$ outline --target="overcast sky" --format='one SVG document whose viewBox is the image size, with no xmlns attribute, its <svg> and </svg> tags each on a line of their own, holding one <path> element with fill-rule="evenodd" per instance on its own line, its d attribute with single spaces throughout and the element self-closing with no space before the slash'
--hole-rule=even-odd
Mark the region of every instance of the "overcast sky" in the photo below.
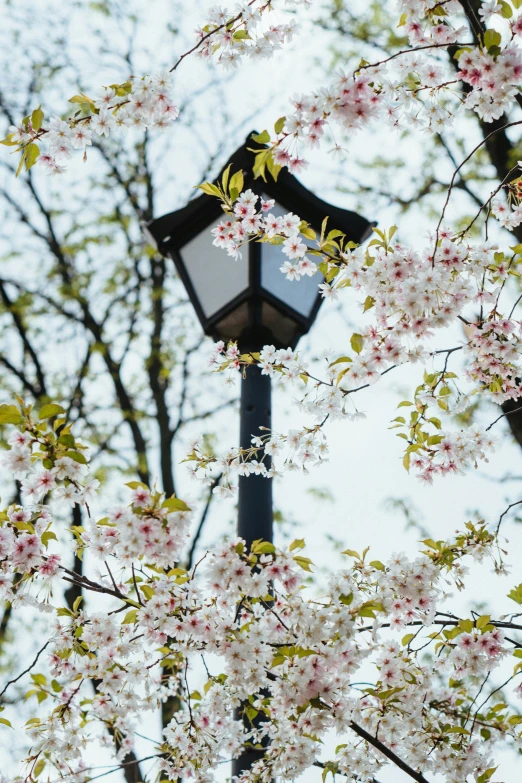
<svg viewBox="0 0 522 783">
<path fill-rule="evenodd" d="M 509 472 L 522 474 L 522 450 L 513 444 L 504 421 L 494 427 L 501 443 L 489 462 L 463 476 L 436 480 L 432 487 L 423 486 L 402 467 L 402 441 L 388 428 L 400 400 L 410 397 L 423 372 L 416 366 L 397 369 L 372 388 L 356 394 L 356 406 L 367 415 L 363 421 L 337 421 L 325 427 L 330 447 L 330 462 L 306 476 L 290 473 L 275 482 L 275 506 L 298 522 L 293 537 L 305 537 L 312 558 L 319 568 L 330 570 L 343 560 L 328 539 L 332 537 L 357 550 L 371 544 L 373 557 L 384 560 L 394 551 L 416 552 L 419 531 L 405 529 L 403 516 L 389 510 L 389 498 L 401 498 L 418 511 L 418 519 L 434 538 L 448 537 L 476 513 L 493 524 L 509 502 L 519 499 L 520 483 L 497 484 L 492 480 Z M 328 43 L 327 35 L 304 24 L 303 36 L 259 70 L 247 64 L 239 75 L 232 74 L 225 91 L 233 120 L 229 152 L 242 140 L 246 130 L 269 126 L 288 109 L 288 97 L 326 82 L 317 62 L 321 41 Z M 340 170 L 325 153 L 314 155 L 302 181 L 323 198 L 341 206 L 354 208 L 355 200 L 335 188 L 349 180 L 352 162 L 367 161 L 378 147 L 385 154 L 398 154 L 405 146 L 395 137 L 374 132 L 370 139 L 358 137 L 349 144 L 349 157 Z M 167 142 L 169 154 L 161 159 L 163 185 L 157 207 L 158 216 L 183 204 L 202 167 L 201 151 L 192 155 L 190 133 L 184 132 L 178 137 L 175 125 Z M 319 355 L 327 347 L 341 355 L 353 328 L 364 323 L 357 297 L 348 292 L 340 307 L 325 304 L 311 334 L 300 346 L 307 355 Z M 514 569 L 510 579 L 493 579 L 486 565 L 472 571 L 468 596 L 475 602 L 490 601 L 497 616 L 514 608 L 505 596 L 512 585 L 521 582 L 519 528 L 508 522 L 504 528 L 512 542 L 509 559 Z M 148 3 L 149 21 L 143 24 L 140 36 L 160 53 L 161 63 L 143 63 L 144 71 L 170 64 L 180 52 L 166 52 L 161 31 L 172 11 L 172 5 L 164 0 Z M 303 422 L 290 391 L 277 385 L 273 396 L 274 430 L 284 431 Z M 187 61 L 178 72 L 176 88 L 183 97 L 199 90 L 217 75 L 214 68 Z M 216 539 L 217 531 L 227 531 L 235 513 L 234 501 L 222 501 L 214 508 L 201 543 L 201 552 Z M 418 211 L 405 220 L 398 217 L 401 238 L 422 245 L 430 223 Z M 214 3 L 186 1 L 180 5 L 184 12 L 176 19 L 189 39 L 193 28 L 205 19 L 204 10 Z M 229 412 L 218 424 L 224 449 L 238 442 L 238 422 Z M 386 227 L 397 219 L 392 208 L 377 214 L 374 200 L 369 198 L 363 209 L 366 217 Z M 15 0 L 33 9 L 35 31 L 54 7 L 52 0 L 38 0 L 38 4 Z M 458 344 L 464 336 L 457 329 L 438 335 L 434 348 L 447 348 Z M 408 143 L 408 162 L 412 171 L 419 158 L 417 144 L 430 144 L 429 136 Z M 75 11 L 71 33 L 80 39 L 89 11 L 87 1 L 83 15 Z M 517 783 L 516 761 L 508 755 L 503 766 L 505 783 Z M 402 783 L 408 779 L 403 773 L 391 769 L 378 775 L 382 783 Z M 96 82 L 96 66 L 86 62 L 85 80 L 93 80 L 93 90 L 108 77 L 107 68 Z M 309 488 L 324 488 L 332 497 L 332 503 L 315 499 Z M 173 192 L 168 183 L 172 170 L 187 186 Z M 485 424 L 494 420 L 499 412 L 492 406 L 480 415 Z M 202 131 L 213 149 L 212 116 Z M 188 478 L 182 480 L 182 490 L 189 495 L 194 491 Z M 316 770 L 306 775 L 306 782 L 318 781 L 320 773 Z M 150 751 L 150 744 L 142 742 L 138 749 L 146 756 Z M 408 185 L 408 168 L 396 174 Z M 464 607 L 464 598 L 458 595 L 453 606 Z M 103 779 L 120 783 L 119 773 Z M 143 733 L 156 733 L 158 727 L 146 726 Z M 80 163 L 71 166 L 72 176 L 79 172 Z M 109 74 L 113 82 L 127 74 Z M 204 118 L 206 109 L 202 102 L 197 109 Z M 2 742 L 7 741 L 5 732 L 0 737 L 0 758 Z M 459 367 L 458 353 L 451 370 Z"/>
</svg>

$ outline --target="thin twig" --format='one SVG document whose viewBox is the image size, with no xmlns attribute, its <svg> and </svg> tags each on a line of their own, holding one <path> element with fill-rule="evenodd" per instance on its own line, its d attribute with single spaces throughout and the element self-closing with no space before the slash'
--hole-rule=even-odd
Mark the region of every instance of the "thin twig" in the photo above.
<svg viewBox="0 0 522 783">
<path fill-rule="evenodd" d="M 522 411 L 522 406 L 502 414 L 489 425 L 488 426 L 485 430 L 486 432 L 490 430 L 495 424 L 503 418 L 511 415 L 520 411 Z"/>
<path fill-rule="evenodd" d="M 37 662 L 40 656 L 44 651 L 53 639 L 48 639 L 48 640 L 39 651 L 30 666 L 13 679 L 8 681 L 3 689 L 0 693 L 0 700 L 10 685 L 14 684 L 19 680 L 33 668 Z"/>
</svg>

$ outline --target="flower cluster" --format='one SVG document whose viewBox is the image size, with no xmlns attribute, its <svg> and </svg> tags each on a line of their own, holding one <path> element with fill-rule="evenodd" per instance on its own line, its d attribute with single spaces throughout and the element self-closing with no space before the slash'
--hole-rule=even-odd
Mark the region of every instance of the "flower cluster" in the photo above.
<svg viewBox="0 0 522 783">
<path fill-rule="evenodd" d="M 180 556 L 186 544 L 191 516 L 190 510 L 185 502 L 177 498 L 163 499 L 160 493 L 150 491 L 146 486 L 134 481 L 129 484 L 134 490 L 131 506 L 113 510 L 107 519 L 97 523 L 90 521 L 82 539 L 101 558 L 112 556 L 116 557 L 123 563 L 128 563 L 145 557 L 151 562 L 166 566 L 176 561 Z"/>
<path fill-rule="evenodd" d="M 300 154 L 300 147 L 318 147 L 324 139 L 327 129 L 334 138 L 336 126 L 352 135 L 358 129 L 367 128 L 375 120 L 388 122 L 395 128 L 428 130 L 436 133 L 449 126 L 461 107 L 473 111 L 486 123 L 500 118 L 518 95 L 522 70 L 522 55 L 518 42 L 522 33 L 522 17 L 516 14 L 508 3 L 481 4 L 482 20 L 485 26 L 496 13 L 511 19 L 508 36 L 504 36 L 493 27 L 485 27 L 480 42 L 472 41 L 467 25 L 462 24 L 462 5 L 455 0 L 442 3 L 403 0 L 399 5 L 403 11 L 398 27 L 404 27 L 410 42 L 410 47 L 374 64 L 363 61 L 351 72 L 341 73 L 327 86 L 306 95 L 293 97 L 293 111 L 275 126 L 275 135 L 272 141 L 267 131 L 265 141 L 272 143 L 271 156 L 276 165 L 300 168 L 305 162 Z M 445 50 L 454 46 L 455 68 L 451 66 Z M 346 151 L 336 142 L 330 152 L 341 155 Z M 467 87 L 464 97 L 456 87 L 463 81 Z"/>
<path fill-rule="evenodd" d="M 37 163 L 51 174 L 63 173 L 67 162 L 77 150 L 82 153 L 85 161 L 88 147 L 96 140 L 109 136 L 114 130 L 124 128 L 163 130 L 170 126 L 178 117 L 179 111 L 173 100 L 171 90 L 171 73 L 163 72 L 153 77 L 144 77 L 108 87 L 94 100 L 83 94 L 72 97 L 69 102 L 79 106 L 78 112 L 67 120 L 52 116 L 46 123 L 42 110 L 38 108 L 18 126 L 11 126 L 9 135 L 2 143 L 18 148 L 22 153 L 19 171 L 24 162 L 27 170 Z M 39 144 L 44 140 L 48 145 L 47 152 L 41 152 Z"/>
<path fill-rule="evenodd" d="M 466 531 L 450 541 L 425 540 L 428 549 L 413 559 L 397 552 L 386 562 L 367 560 L 368 552 L 344 551 L 351 563 L 330 576 L 327 588 L 319 597 L 309 582 L 314 563 L 302 553 L 305 541 L 297 540 L 281 551 L 269 542 L 255 541 L 249 551 L 241 539 L 227 541 L 190 572 L 176 565 L 182 550 L 170 543 L 187 509 L 182 502 L 132 482 L 131 505 L 77 531 L 78 545 L 98 561 L 101 573 L 93 579 L 67 568 L 47 550 L 55 535 L 49 510 L 58 485 L 37 501 L 33 498 L 0 514 L 0 593 L 10 602 L 31 604 L 54 615 L 54 629 L 46 644 L 47 663 L 37 672 L 33 661 L 27 703 L 37 703 L 36 713 L 26 725 L 30 750 L 18 783 L 38 764 L 38 774 L 49 771 L 58 781 L 89 773 L 88 754 L 101 744 L 113 749 L 116 768 L 133 747 L 135 727 L 166 698 L 175 695 L 180 706 L 154 748 L 155 774 L 172 779 L 187 775 L 200 783 L 213 778 L 223 761 L 240 756 L 247 742 L 264 748 L 251 770 L 243 772 L 241 781 L 291 780 L 314 765 L 369 781 L 388 761 L 413 771 L 441 773 L 446 783 L 457 783 L 495 771 L 491 753 L 506 739 L 519 744 L 521 716 L 493 698 L 499 689 L 487 688 L 486 670 L 510 666 L 514 640 L 504 637 L 502 627 L 522 630 L 516 623 L 492 620 L 488 614 L 468 620 L 442 610 L 449 580 L 462 587 L 464 558 L 489 559 L 500 573 L 495 537 L 483 526 L 466 525 Z M 11 439 L 10 452 L 27 446 L 27 432 L 38 448 L 29 455 L 34 467 L 61 459 L 53 429 L 35 423 L 28 408 L 19 411 L 19 430 Z M 59 578 L 98 597 L 96 611 L 77 598 L 71 607 L 54 606 Z M 333 753 L 324 753 L 323 737 L 333 731 L 343 739 Z M 505 687 L 517 691 L 521 664 L 516 663 Z M 438 654 L 428 659 L 422 651 L 429 645 Z M 53 578 L 53 593 L 40 589 Z M 201 678 L 201 657 L 207 674 Z M 3 417 L 17 418 L 12 409 Z"/>
<path fill-rule="evenodd" d="M 280 268 L 288 279 L 298 280 L 304 274 L 322 273 L 323 280 L 318 287 L 325 299 L 335 299 L 348 286 L 360 296 L 363 312 L 371 314 L 373 322 L 351 337 L 349 350 L 330 363 L 320 381 L 293 351 L 276 351 L 273 346 L 265 346 L 259 354 L 242 355 L 236 344 L 217 343 L 210 365 L 218 369 L 232 371 L 256 362 L 264 374 L 307 386 L 300 403 L 301 410 L 314 417 L 314 426 L 286 435 L 254 433 L 254 448 L 244 453 L 235 451 L 220 460 L 226 476 L 229 468 L 241 466 L 241 472 L 256 471 L 272 477 L 275 469 L 265 470 L 257 449 L 268 446 L 276 455 L 284 444 L 295 446 L 282 465 L 293 469 L 320 462 L 328 448 L 317 425 L 331 417 L 359 415 L 345 404 L 353 393 L 374 383 L 395 367 L 406 362 L 425 362 L 440 353 L 448 355 L 464 346 L 440 352 L 427 350 L 436 332 L 459 318 L 467 324 L 468 352 L 473 357 L 465 375 L 476 385 L 472 393 L 481 392 L 497 403 L 520 396 L 520 322 L 502 316 L 498 304 L 509 274 L 513 274 L 522 257 L 515 251 L 509 258 L 492 242 L 474 246 L 442 227 L 420 253 L 395 241 L 395 226 L 387 233 L 377 230 L 367 249 L 347 242 L 341 231 L 323 231 L 320 237 L 296 215 L 264 216 L 272 207 L 272 202 L 261 201 L 261 211 L 257 211 L 258 196 L 250 190 L 237 194 L 223 182 L 221 186 L 211 186 L 231 217 L 214 228 L 214 244 L 238 258 L 241 246 L 248 241 L 269 242 L 279 245 L 287 258 Z M 413 468 L 424 481 L 432 482 L 434 476 L 451 474 L 477 464 L 494 447 L 494 439 L 478 428 L 453 432 L 443 427 L 430 406 L 452 414 L 470 405 L 470 394 L 463 394 L 455 382 L 455 373 L 429 373 L 415 394 L 415 409 L 408 422 L 402 417 L 395 418 L 396 426 L 407 430 L 399 436 L 408 440 L 404 466 Z M 206 478 L 210 460 L 197 450 L 191 457 Z M 470 307 L 482 311 L 480 320 L 472 324 L 463 315 Z M 320 256 L 318 265 L 309 258 Z M 227 477 L 225 487 L 231 489 Z"/>
<path fill-rule="evenodd" d="M 450 0 L 444 3 L 443 13 L 437 13 L 438 3 L 431 2 L 431 0 L 399 0 L 399 8 L 402 13 L 401 22 L 412 46 L 426 46 L 430 44 L 449 44 L 457 42 L 461 36 L 467 34 L 467 29 L 460 24 L 458 16 L 456 21 L 453 16 L 461 13 L 461 8 L 458 0 Z"/>
<path fill-rule="evenodd" d="M 306 228 L 306 223 L 292 212 L 277 216 L 271 212 L 275 203 L 272 199 L 264 199 L 255 194 L 250 188 L 241 193 L 233 205 L 233 214 L 226 220 L 220 222 L 212 231 L 214 237 L 213 245 L 224 249 L 235 259 L 241 258 L 241 247 L 254 239 L 258 239 L 280 245 L 282 252 L 287 258 L 282 265 L 281 270 L 289 280 L 299 280 L 303 275 L 312 276 L 317 270 L 316 264 L 306 255 L 308 248 L 300 231 Z M 256 209 L 260 200 L 260 211 Z"/>
<path fill-rule="evenodd" d="M 200 44 L 196 50 L 198 56 L 208 60 L 217 53 L 217 62 L 228 69 L 237 67 L 241 58 L 246 56 L 253 60 L 261 60 L 270 58 L 274 52 L 282 47 L 284 43 L 291 40 L 296 27 L 293 18 L 285 23 L 278 23 L 276 18 L 270 14 L 271 3 L 264 0 L 241 0 L 232 12 L 223 7 L 215 6 L 210 11 L 207 23 L 196 31 Z M 293 5 L 309 5 L 310 0 L 292 0 Z"/>
<path fill-rule="evenodd" d="M 503 318 L 482 324 L 472 325 L 468 327 L 469 342 L 467 346 L 473 360 L 468 367 L 467 372 L 471 379 L 479 384 L 480 388 L 488 394 L 492 400 L 501 403 L 508 399 L 518 399 L 522 393 L 522 381 L 520 377 L 520 357 L 522 353 L 522 342 L 521 323 L 508 318 Z"/>
<path fill-rule="evenodd" d="M 490 122 L 502 116 L 508 106 L 518 93 L 522 74 L 522 52 L 517 44 L 511 44 L 500 53 L 494 55 L 487 51 L 479 49 L 462 52 L 458 60 L 459 68 L 458 74 L 461 80 L 473 88 L 465 101 L 465 106 L 475 111 L 484 122 Z M 500 42 L 500 34 L 491 30 L 494 39 L 498 38 L 498 42 L 491 45 L 497 47 Z"/>
</svg>

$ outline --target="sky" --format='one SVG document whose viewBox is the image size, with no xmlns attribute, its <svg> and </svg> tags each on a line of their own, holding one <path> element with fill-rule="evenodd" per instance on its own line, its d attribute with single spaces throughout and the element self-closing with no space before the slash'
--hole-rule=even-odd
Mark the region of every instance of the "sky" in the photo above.
<svg viewBox="0 0 522 783">
<path fill-rule="evenodd" d="M 434 538 L 449 537 L 469 519 L 482 518 L 493 524 L 509 503 L 520 498 L 520 482 L 497 482 L 506 473 L 522 474 L 522 450 L 512 442 L 505 421 L 494 427 L 500 443 L 489 461 L 463 475 L 436 480 L 433 486 L 425 486 L 403 469 L 401 442 L 389 427 L 399 401 L 408 397 L 419 381 L 420 369 L 406 365 L 389 374 L 383 381 L 355 396 L 356 405 L 367 417 L 356 421 L 337 421 L 326 426 L 331 460 L 306 476 L 298 473 L 286 474 L 274 486 L 275 507 L 292 521 L 276 530 L 276 543 L 303 536 L 320 576 L 344 562 L 339 550 L 348 547 L 359 551 L 369 544 L 374 559 L 386 560 L 393 551 L 417 552 L 420 529 L 406 529 L 403 516 L 390 508 L 390 499 L 402 499 L 422 526 Z M 302 33 L 291 45 L 259 69 L 248 63 L 237 74 L 230 74 L 219 87 L 227 103 L 231 133 L 223 160 L 215 160 L 216 171 L 250 130 L 268 127 L 289 108 L 289 97 L 325 83 L 324 60 L 329 58 L 318 46 L 318 36 L 326 49 L 330 36 L 305 22 Z M 213 118 L 208 109 L 217 95 L 208 94 L 208 84 L 216 79 L 216 68 L 188 59 L 176 75 L 176 88 L 183 99 L 194 95 L 193 111 L 201 120 L 196 152 L 192 134 L 184 129 L 178 136 L 176 128 L 158 143 L 158 168 L 161 187 L 156 209 L 158 216 L 180 206 L 187 200 L 205 161 L 205 147 L 214 150 Z M 396 174 L 408 188 L 410 174 L 421 159 L 419 144 L 430 144 L 429 136 L 411 143 L 375 129 L 370 139 L 359 136 L 349 142 L 348 160 L 340 167 L 324 151 L 311 156 L 310 166 L 300 178 L 304 184 L 329 202 L 353 210 L 357 200 L 341 189 L 379 147 L 386 154 L 405 154 L 409 165 Z M 156 70 L 174 61 L 180 52 L 168 52 L 162 30 L 168 20 L 180 26 L 189 42 L 195 25 L 205 20 L 205 12 L 213 3 L 202 0 L 194 3 L 159 0 L 150 4 L 151 12 L 141 29 L 137 40 L 158 53 L 155 64 L 143 56 L 143 71 Z M 338 306 L 325 303 L 310 334 L 301 341 L 300 349 L 306 357 L 318 357 L 327 348 L 340 355 L 356 325 L 363 323 L 358 298 L 349 292 Z M 452 606 L 464 611 L 468 602 L 494 604 L 496 616 L 513 609 L 505 594 L 522 580 L 520 564 L 520 527 L 507 521 L 505 531 L 510 543 L 511 576 L 503 579 L 494 578 L 486 565 L 472 569 L 467 596 L 457 595 Z M 86 20 L 93 26 L 88 2 L 71 16 L 70 36 L 78 42 L 76 55 L 83 68 L 85 89 L 126 74 L 112 74 L 109 56 L 99 66 L 88 60 L 89 40 L 82 37 Z M 391 207 L 377 210 L 377 200 L 369 197 L 363 205 L 365 216 L 385 227 L 398 220 L 401 239 L 422 245 L 430 224 L 419 209 L 404 219 Z M 273 391 L 273 427 L 277 432 L 301 425 L 303 419 L 295 407 L 295 391 L 275 383 Z M 215 504 L 200 544 L 201 553 L 216 540 L 217 534 L 230 532 L 235 513 L 235 500 Z M 239 427 L 237 417 L 226 414 L 217 423 L 223 450 L 237 443 Z M 34 8 L 33 34 L 53 10 L 53 0 L 39 0 Z M 460 344 L 464 337 L 457 328 L 438 335 L 436 349 Z M 505 783 L 518 781 L 516 761 L 507 753 L 502 766 Z M 398 770 L 387 770 L 378 776 L 382 783 L 404 783 L 408 778 Z M 181 473 L 181 496 L 195 492 L 187 474 Z M 481 412 L 481 420 L 487 424 L 497 418 L 498 410 L 492 406 Z M 81 177 L 79 162 L 71 166 L 70 177 Z M 179 185 L 174 192 L 168 181 L 174 170 Z M 137 746 L 144 756 L 151 750 L 145 740 Z M 318 771 L 306 774 L 306 783 L 316 783 Z M 144 726 L 144 734 L 157 734 L 159 726 Z M 121 777 L 115 774 L 103 779 L 120 783 Z M 9 14 L 8 4 L 4 2 L 0 13 Z M 187 433 L 187 444 L 197 431 Z M 459 366 L 458 353 L 451 369 Z M 4 740 L 0 734 L 0 756 Z M 59 90 L 52 100 L 60 100 Z"/>
</svg>

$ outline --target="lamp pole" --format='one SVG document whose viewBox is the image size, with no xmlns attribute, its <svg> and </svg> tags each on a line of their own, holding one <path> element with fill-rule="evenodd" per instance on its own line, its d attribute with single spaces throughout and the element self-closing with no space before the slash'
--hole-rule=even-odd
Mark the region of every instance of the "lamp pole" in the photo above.
<svg viewBox="0 0 522 783">
<path fill-rule="evenodd" d="M 237 535 L 245 540 L 248 550 L 256 539 L 273 542 L 273 496 L 272 479 L 259 475 L 252 474 L 238 477 L 238 504 Z M 239 445 L 242 450 L 252 448 L 251 437 L 271 429 L 271 376 L 261 374 L 261 368 L 256 365 L 248 365 L 241 380 L 240 407 L 240 430 Z M 263 756 L 263 749 L 247 749 L 237 759 L 232 760 L 232 775 L 238 776 L 250 767 Z M 259 351 L 263 342 L 260 334 L 260 345 L 254 345 L 250 339 L 247 344 L 241 343 L 241 351 Z M 254 725 L 259 724 L 262 720 L 258 717 L 253 721 Z M 270 463 L 265 460 L 266 467 L 270 468 Z M 246 719 L 245 727 L 250 728 Z M 239 710 L 235 718 L 239 718 Z"/>
<path fill-rule="evenodd" d="M 299 293 L 279 272 L 281 259 L 270 243 L 252 243 L 248 244 L 248 260 L 239 268 L 233 266 L 222 250 L 212 244 L 210 230 L 223 215 L 218 199 L 203 193 L 184 207 L 150 222 L 146 228 L 148 238 L 162 254 L 171 256 L 205 333 L 217 340 L 237 340 L 242 352 L 257 352 L 265 344 L 294 348 L 301 337 L 309 331 L 317 315 L 322 299 L 317 288 L 317 282 L 306 277 L 299 283 Z M 331 222 L 348 240 L 360 243 L 371 233 L 371 225 L 364 217 L 325 202 L 306 189 L 290 172 L 283 169 L 276 180 L 269 179 L 261 185 L 253 173 L 254 158 L 250 136 L 231 157 L 220 176 L 231 167 L 232 171 L 244 171 L 244 186 L 263 198 L 273 199 L 276 216 L 292 212 L 319 231 L 325 215 L 329 215 Z M 273 541 L 272 478 L 251 474 L 238 478 L 238 536 L 245 540 L 248 551 L 255 540 Z M 241 387 L 239 446 L 250 450 L 252 437 L 271 429 L 271 380 L 255 365 L 247 365 Z M 244 751 L 233 764 L 233 775 L 239 775 L 263 755 L 263 749 Z M 252 723 L 259 725 L 262 719 L 259 714 Z M 269 468 L 272 460 L 265 458 L 265 466 Z"/>
<path fill-rule="evenodd" d="M 273 542 L 273 514 L 272 479 L 257 475 L 239 476 L 238 483 L 238 511 L 237 532 L 249 548 L 254 540 L 260 539 Z M 240 436 L 239 441 L 241 450 L 251 448 L 251 437 L 271 428 L 271 378 L 267 375 L 262 375 L 260 367 L 252 365 L 247 367 L 241 383 L 240 410 Z"/>
</svg>

